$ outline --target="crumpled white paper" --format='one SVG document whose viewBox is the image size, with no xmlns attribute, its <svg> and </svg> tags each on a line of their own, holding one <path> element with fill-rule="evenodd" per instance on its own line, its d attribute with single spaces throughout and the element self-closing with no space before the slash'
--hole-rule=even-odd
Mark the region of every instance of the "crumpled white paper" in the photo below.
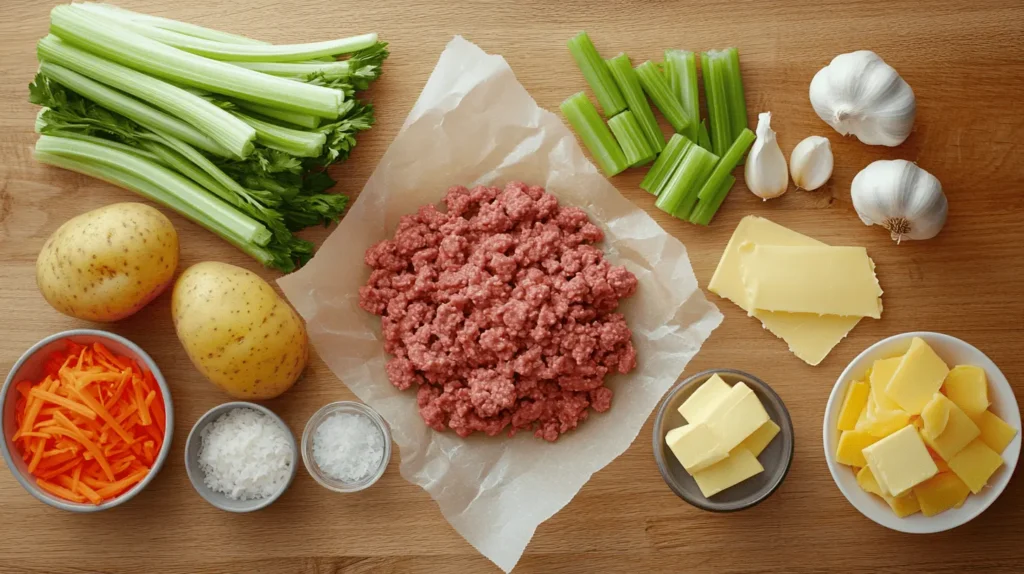
<svg viewBox="0 0 1024 574">
<path fill-rule="evenodd" d="M 285 294 L 307 322 L 311 342 L 335 374 L 363 401 L 386 418 L 400 451 L 402 476 L 428 491 L 452 526 L 485 556 L 507 572 L 515 566 L 539 524 L 564 507 L 595 472 L 607 465 L 629 447 L 662 395 L 674 382 L 723 317 L 699 289 L 684 246 L 617 191 L 585 157 L 576 139 L 557 116 L 538 107 L 501 56 L 489 55 L 457 35 L 447 46 L 404 125 L 343 220 L 306 267 L 278 281 Z M 359 308 L 358 291 L 370 274 L 362 259 L 367 248 L 393 235 L 400 215 L 412 213 L 422 204 L 438 203 L 451 185 L 503 184 L 514 179 L 543 186 L 563 203 L 581 206 L 607 235 L 603 246 L 611 263 L 624 265 L 639 278 L 639 290 L 620 307 L 632 329 L 639 365 L 631 374 L 608 379 L 615 394 L 609 412 L 596 414 L 552 444 L 522 432 L 513 438 L 476 436 L 464 440 L 453 432 L 437 433 L 426 426 L 417 410 L 415 391 L 401 392 L 388 382 L 379 318 Z"/>
</svg>

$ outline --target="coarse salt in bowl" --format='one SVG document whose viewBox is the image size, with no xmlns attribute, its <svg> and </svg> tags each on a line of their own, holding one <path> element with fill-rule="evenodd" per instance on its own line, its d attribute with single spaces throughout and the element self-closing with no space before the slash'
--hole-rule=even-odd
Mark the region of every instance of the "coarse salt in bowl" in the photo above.
<svg viewBox="0 0 1024 574">
<path fill-rule="evenodd" d="M 335 492 L 348 493 L 364 490 L 376 482 L 383 474 L 391 457 L 391 436 L 389 428 L 381 416 L 371 408 L 361 403 L 349 401 L 341 401 L 325 405 L 310 418 L 303 432 L 301 454 L 307 470 L 316 481 L 326 488 Z"/>
</svg>

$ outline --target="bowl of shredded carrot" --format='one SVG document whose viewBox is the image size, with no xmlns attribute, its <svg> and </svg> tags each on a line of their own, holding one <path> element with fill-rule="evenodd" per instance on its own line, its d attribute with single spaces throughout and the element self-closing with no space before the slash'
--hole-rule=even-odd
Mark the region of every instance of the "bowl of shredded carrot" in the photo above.
<svg viewBox="0 0 1024 574">
<path fill-rule="evenodd" d="M 173 431 L 173 409 L 167 384 L 155 363 L 141 348 L 121 336 L 100 330 L 80 329 L 53 334 L 30 348 L 13 367 L 0 391 L 0 422 L 4 437 L 0 447 L 8 468 L 27 491 L 48 505 L 75 512 L 91 512 L 112 508 L 134 497 L 152 480 L 167 458 Z"/>
</svg>

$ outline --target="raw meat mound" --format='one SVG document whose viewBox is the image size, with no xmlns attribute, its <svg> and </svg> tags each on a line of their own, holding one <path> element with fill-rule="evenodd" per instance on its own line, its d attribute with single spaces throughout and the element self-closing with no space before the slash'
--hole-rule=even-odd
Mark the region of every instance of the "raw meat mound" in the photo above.
<svg viewBox="0 0 1024 574">
<path fill-rule="evenodd" d="M 366 250 L 365 263 L 373 269 L 368 283 L 360 289 L 360 305 L 381 318 L 386 352 L 394 356 L 386 365 L 390 382 L 402 391 L 416 385 L 420 414 L 429 426 L 441 432 L 448 427 L 464 438 L 479 430 L 493 437 L 508 427 L 510 436 L 523 429 L 533 429 L 536 436 L 552 442 L 587 418 L 590 408 L 602 413 L 610 407 L 612 391 L 604 385 L 605 375 L 630 372 L 636 365 L 636 354 L 625 318 L 615 311 L 621 299 L 635 293 L 638 279 L 622 266 L 611 266 L 595 245 L 604 235 L 578 207 L 560 207 L 556 198 L 540 187 L 514 182 L 504 187 L 452 187 L 445 196 L 446 212 L 427 204 L 415 214 L 402 217 L 393 239 L 383 241 Z"/>
</svg>

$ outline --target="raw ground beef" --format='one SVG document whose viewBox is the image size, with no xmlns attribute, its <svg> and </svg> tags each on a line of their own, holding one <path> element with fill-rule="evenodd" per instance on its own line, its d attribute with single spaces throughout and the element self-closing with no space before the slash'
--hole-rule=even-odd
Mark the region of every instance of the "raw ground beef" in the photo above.
<svg viewBox="0 0 1024 574">
<path fill-rule="evenodd" d="M 585 212 L 575 207 L 560 207 L 556 198 L 542 188 L 517 182 L 501 187 L 451 188 L 445 198 L 446 212 L 427 204 L 415 214 L 402 217 L 393 239 L 380 242 L 365 252 L 365 263 L 373 269 L 368 283 L 360 289 L 360 306 L 381 317 L 386 352 L 393 355 L 386 368 L 391 383 L 403 391 L 415 385 L 420 413 L 429 426 L 439 431 L 450 428 L 463 437 L 479 431 L 493 436 L 508 428 L 510 434 L 532 428 L 536 436 L 552 442 L 587 418 L 590 408 L 602 413 L 610 407 L 613 392 L 603 384 L 606 374 L 630 372 L 637 363 L 630 330 L 621 314 L 614 312 L 620 300 L 635 293 L 638 279 L 623 267 L 610 265 L 595 244 L 603 239 L 603 232 L 590 222 Z"/>
</svg>

